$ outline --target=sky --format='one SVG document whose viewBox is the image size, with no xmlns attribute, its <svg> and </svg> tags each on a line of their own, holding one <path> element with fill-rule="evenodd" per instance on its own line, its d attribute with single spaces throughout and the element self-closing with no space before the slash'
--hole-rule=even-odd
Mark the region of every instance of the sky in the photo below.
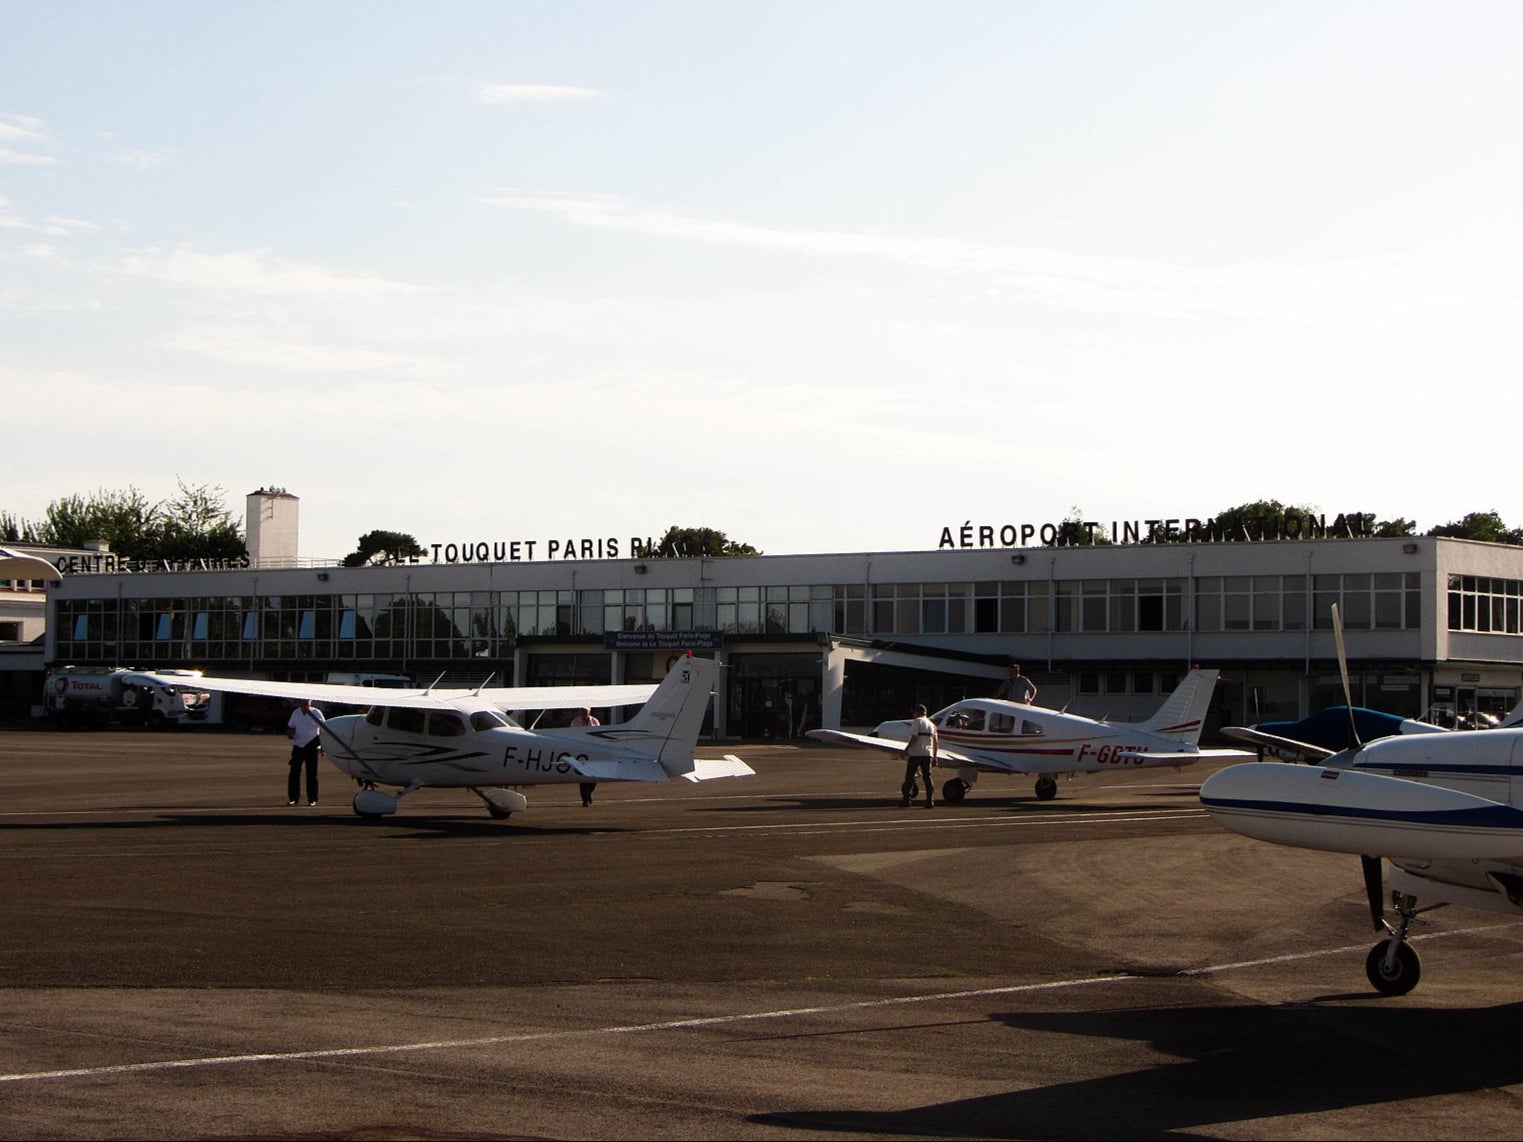
<svg viewBox="0 0 1523 1142">
<path fill-rule="evenodd" d="M 964 527 L 1200 517 L 1259 500 L 1436 526 L 1484 510 L 1523 527 L 1513 442 L 1523 309 L 1522 4 L 1498 2 L 894 0 L 281 2 L 4 0 L 0 15 L 0 512 L 39 521 L 54 499 L 133 487 L 155 502 L 185 486 L 219 489 L 240 522 L 248 492 L 278 486 L 300 497 L 301 557 L 339 558 L 377 528 L 437 543 L 659 536 L 669 527 L 711 527 L 770 554 L 934 549 Z"/>
</svg>

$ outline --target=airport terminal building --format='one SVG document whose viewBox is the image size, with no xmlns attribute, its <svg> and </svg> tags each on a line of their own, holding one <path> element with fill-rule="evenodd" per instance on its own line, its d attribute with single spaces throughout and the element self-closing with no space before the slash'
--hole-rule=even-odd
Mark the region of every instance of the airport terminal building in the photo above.
<svg viewBox="0 0 1523 1142">
<path fill-rule="evenodd" d="M 63 582 L 48 590 L 46 664 L 198 667 L 212 673 L 304 681 L 368 671 L 405 674 L 421 685 L 541 685 L 652 681 L 685 651 L 717 657 L 726 667 L 708 730 L 719 738 L 795 738 L 811 727 L 868 727 L 921 701 L 933 708 L 966 695 L 991 694 L 1013 661 L 1038 684 L 1039 704 L 1125 720 L 1146 717 L 1194 663 L 1223 670 L 1210 727 L 1296 716 L 1343 701 L 1332 620 L 1333 603 L 1342 614 L 1355 703 L 1443 722 L 1472 711 L 1504 713 L 1523 692 L 1523 548 L 1436 537 L 1108 543 L 1095 546 L 1011 546 L 956 542 L 926 551 L 704 558 L 639 558 L 612 542 L 554 544 L 480 542 L 437 546 L 417 562 L 378 566 L 301 565 L 294 557 L 294 527 L 272 542 L 251 526 L 249 566 L 175 569 L 130 567 L 100 553 L 63 558 Z M 250 496 L 250 522 L 273 515 Z"/>
</svg>

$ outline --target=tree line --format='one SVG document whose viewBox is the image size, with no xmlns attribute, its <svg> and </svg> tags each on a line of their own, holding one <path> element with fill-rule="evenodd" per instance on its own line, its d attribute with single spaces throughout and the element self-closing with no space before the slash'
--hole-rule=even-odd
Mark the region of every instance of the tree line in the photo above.
<svg viewBox="0 0 1523 1142">
<path fill-rule="evenodd" d="M 105 541 L 113 553 L 130 561 L 235 561 L 246 556 L 246 534 L 225 502 L 226 492 L 219 486 L 191 486 L 178 479 L 176 495 L 154 503 L 136 487 L 69 496 L 50 502 L 41 520 L 26 520 L 9 511 L 0 510 L 0 541 L 80 550 L 94 541 Z M 730 540 L 724 533 L 713 528 L 671 526 L 645 558 L 759 555 L 752 545 Z M 358 537 L 356 549 L 342 559 L 343 566 L 385 565 L 425 555 L 425 550 L 412 534 L 377 528 Z"/>
<path fill-rule="evenodd" d="M 246 556 L 246 535 L 225 501 L 226 492 L 219 486 L 190 485 L 177 478 L 177 494 L 154 503 L 135 487 L 67 496 L 49 503 L 42 520 L 30 521 L 0 509 L 0 541 L 79 549 L 98 539 L 108 543 L 112 552 L 134 561 L 230 561 Z M 1379 520 L 1374 513 L 1352 512 L 1339 514 L 1330 533 L 1358 537 L 1441 536 L 1523 546 L 1523 528 L 1509 528 L 1495 510 L 1477 511 L 1419 533 L 1415 521 L 1402 518 Z M 1223 510 L 1208 522 L 1223 539 L 1257 540 L 1304 537 L 1308 520 L 1322 518 L 1314 508 L 1285 505 L 1276 500 L 1262 500 Z M 671 526 L 644 558 L 681 558 L 761 555 L 761 551 L 714 528 Z M 415 537 L 404 532 L 376 529 L 359 536 L 355 550 L 342 559 L 346 567 L 400 562 L 426 553 Z M 1076 545 L 1109 542 L 1083 528 L 1081 511 L 1074 507 L 1062 527 L 1065 543 Z"/>
</svg>

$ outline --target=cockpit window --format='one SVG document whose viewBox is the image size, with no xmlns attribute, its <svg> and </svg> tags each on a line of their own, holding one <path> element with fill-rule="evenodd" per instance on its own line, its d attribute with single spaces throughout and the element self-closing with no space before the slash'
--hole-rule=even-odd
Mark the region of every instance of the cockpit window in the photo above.
<svg viewBox="0 0 1523 1142">
<path fill-rule="evenodd" d="M 473 730 L 483 730 L 507 726 L 511 723 L 503 716 L 493 711 L 482 710 L 474 712 L 470 715 L 470 725 Z"/>
<path fill-rule="evenodd" d="M 366 715 L 366 722 L 371 725 L 376 726 L 382 725 L 384 721 L 385 711 L 385 707 L 371 707 Z"/>
<path fill-rule="evenodd" d="M 426 725 L 426 710 L 403 707 L 392 707 L 389 712 L 388 723 L 389 728 L 396 731 L 412 733 L 423 733 Z"/>
<path fill-rule="evenodd" d="M 944 728 L 955 730 L 962 730 L 983 731 L 985 727 L 985 712 L 980 709 L 958 709 L 954 708 L 946 714 L 943 724 Z"/>
<path fill-rule="evenodd" d="M 459 714 L 453 711 L 445 711 L 435 710 L 429 712 L 428 721 L 428 732 L 430 736 L 462 736 L 468 731 Z"/>
</svg>

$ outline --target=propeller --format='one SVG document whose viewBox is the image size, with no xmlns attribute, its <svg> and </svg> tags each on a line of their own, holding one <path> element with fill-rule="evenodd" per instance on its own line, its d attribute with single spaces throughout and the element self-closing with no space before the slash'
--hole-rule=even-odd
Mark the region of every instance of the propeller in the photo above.
<svg viewBox="0 0 1523 1142">
<path fill-rule="evenodd" d="M 1360 744 L 1351 693 L 1351 688 L 1341 615 L 1339 606 L 1336 602 L 1331 605 L 1331 615 L 1339 668 L 1349 722 L 1349 748 L 1357 748 Z"/>
<path fill-rule="evenodd" d="M 1383 871 L 1381 857 L 1361 854 L 1361 865 L 1366 895 L 1374 928 L 1378 931 L 1385 929 Z M 1359 739 L 1352 700 L 1350 678 L 1339 604 L 1333 603 L 1330 607 L 1339 667 L 1349 719 L 1349 749 L 1358 749 L 1362 744 Z"/>
</svg>

